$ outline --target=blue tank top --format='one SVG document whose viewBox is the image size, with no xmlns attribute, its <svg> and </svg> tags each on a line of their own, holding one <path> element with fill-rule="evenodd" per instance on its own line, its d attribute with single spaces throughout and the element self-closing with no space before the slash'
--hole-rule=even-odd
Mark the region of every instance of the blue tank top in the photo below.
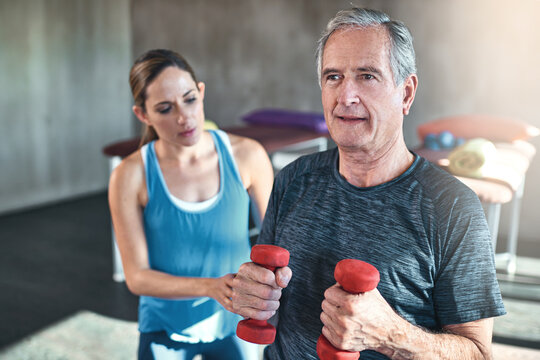
<svg viewBox="0 0 540 360">
<path fill-rule="evenodd" d="M 210 131 L 219 159 L 220 184 L 217 196 L 208 206 L 198 210 L 186 209 L 168 190 L 155 153 L 153 141 L 146 146 L 145 167 L 148 196 L 148 202 L 143 212 L 145 234 L 147 242 L 150 268 L 170 274 L 185 277 L 219 277 L 229 273 L 235 273 L 242 263 L 249 261 L 250 249 L 248 229 L 249 205 L 249 197 L 244 187 L 231 151 L 228 137 L 223 131 Z M 164 299 L 146 296 L 141 296 L 139 306 L 139 332 L 166 331 L 173 340 L 192 343 L 209 342 L 226 337 L 234 333 L 237 323 L 241 317 L 226 310 L 215 300 L 207 297 L 177 300 Z"/>
</svg>

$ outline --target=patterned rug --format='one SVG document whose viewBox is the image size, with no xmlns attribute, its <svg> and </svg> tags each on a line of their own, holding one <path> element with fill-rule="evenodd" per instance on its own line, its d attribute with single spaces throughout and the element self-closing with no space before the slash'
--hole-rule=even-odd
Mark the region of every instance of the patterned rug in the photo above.
<svg viewBox="0 0 540 360">
<path fill-rule="evenodd" d="M 109 360 L 135 360 L 138 341 L 137 323 L 110 318 L 88 311 L 81 311 L 66 319 L 50 326 L 24 339 L 0 352 L 0 359 L 5 360 Z"/>
</svg>

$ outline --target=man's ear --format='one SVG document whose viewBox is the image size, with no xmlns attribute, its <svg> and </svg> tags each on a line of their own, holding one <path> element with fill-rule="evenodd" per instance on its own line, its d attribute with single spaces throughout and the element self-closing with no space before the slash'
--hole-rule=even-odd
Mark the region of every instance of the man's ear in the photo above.
<svg viewBox="0 0 540 360">
<path fill-rule="evenodd" d="M 416 92 L 418 85 L 418 78 L 416 74 L 411 74 L 405 80 L 403 86 L 404 91 L 403 104 L 403 115 L 408 115 L 413 102 L 415 97 Z"/>
<path fill-rule="evenodd" d="M 150 126 L 151 125 L 148 119 L 146 112 L 142 107 L 135 105 L 132 108 L 133 112 L 140 121 L 145 124 Z"/>
</svg>

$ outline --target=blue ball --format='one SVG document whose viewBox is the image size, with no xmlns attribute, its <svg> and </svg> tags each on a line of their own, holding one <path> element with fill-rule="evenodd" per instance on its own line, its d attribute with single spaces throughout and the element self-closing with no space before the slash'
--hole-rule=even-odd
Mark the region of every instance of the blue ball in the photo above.
<svg viewBox="0 0 540 360">
<path fill-rule="evenodd" d="M 438 140 L 439 144 L 442 149 L 451 149 L 453 148 L 455 143 L 455 139 L 452 133 L 448 131 L 442 131 L 438 136 Z"/>
<path fill-rule="evenodd" d="M 438 140 L 437 135 L 433 134 L 434 133 L 430 133 L 426 135 L 424 139 L 424 147 L 431 150 L 440 150 L 440 146 Z"/>
<path fill-rule="evenodd" d="M 459 137 L 455 139 L 455 143 L 454 145 L 455 147 L 463 145 L 466 141 L 465 138 L 461 137 Z"/>
</svg>

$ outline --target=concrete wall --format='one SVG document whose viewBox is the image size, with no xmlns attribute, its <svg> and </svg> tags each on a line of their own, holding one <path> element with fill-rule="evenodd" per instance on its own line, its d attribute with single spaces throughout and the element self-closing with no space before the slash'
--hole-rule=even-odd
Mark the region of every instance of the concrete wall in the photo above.
<svg viewBox="0 0 540 360">
<path fill-rule="evenodd" d="M 159 0 L 155 1 L 133 0 L 133 51 L 136 56 L 148 49 L 162 47 L 175 49 L 191 62 L 199 79 L 207 83 L 205 108 L 207 117 L 217 122 L 222 126 L 239 123 L 242 114 L 260 107 L 278 107 L 305 110 L 321 110 L 319 92 L 314 69 L 314 44 L 324 22 L 338 6 L 339 2 L 334 5 L 327 1 L 206 0 L 190 1 Z"/>
<path fill-rule="evenodd" d="M 240 123 L 240 117 L 251 110 L 263 107 L 273 107 L 321 111 L 320 96 L 314 65 L 315 42 L 329 18 L 339 10 L 350 6 L 350 1 L 304 0 L 220 0 L 177 1 L 173 0 L 133 0 L 133 51 L 135 56 L 151 48 L 164 47 L 178 50 L 192 63 L 199 78 L 207 83 L 206 115 L 222 126 Z M 537 98 L 540 94 L 540 28 L 537 24 L 540 13 L 540 0 L 373 0 L 353 2 L 358 5 L 380 9 L 405 22 L 414 34 L 418 61 L 420 85 L 415 103 L 405 125 L 405 138 L 410 147 L 418 145 L 416 126 L 439 116 L 467 113 L 481 113 L 517 117 L 540 127 L 540 118 L 537 114 Z M 540 211 L 540 187 L 534 185 L 540 182 L 540 155 L 531 166 L 525 192 L 521 223 L 521 238 L 540 242 L 537 215 Z M 506 211 L 504 206 L 501 222 L 501 237 L 506 232 Z M 540 138 L 532 141 L 540 150 Z"/>
<path fill-rule="evenodd" d="M 108 176 L 107 161 L 101 153 L 102 146 L 123 136 L 130 136 L 133 126 L 130 114 L 130 96 L 127 84 L 127 74 L 131 61 L 130 0 L 101 1 L 75 0 L 0 0 L 0 171 L 0 212 L 11 211 L 105 189 Z"/>
</svg>

